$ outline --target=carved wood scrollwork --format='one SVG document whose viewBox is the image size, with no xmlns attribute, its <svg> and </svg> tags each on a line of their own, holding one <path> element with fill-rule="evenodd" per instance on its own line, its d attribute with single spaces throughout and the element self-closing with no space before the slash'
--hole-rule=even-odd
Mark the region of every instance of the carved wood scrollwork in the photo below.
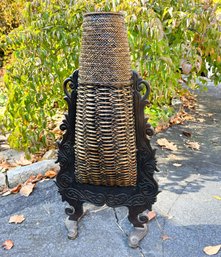
<svg viewBox="0 0 221 257">
<path fill-rule="evenodd" d="M 70 205 L 74 202 L 90 202 L 96 205 L 102 205 L 106 204 L 111 207 L 124 206 L 145 206 L 145 208 L 151 210 L 152 204 L 156 201 L 156 197 L 159 192 L 157 182 L 154 180 L 153 175 L 156 168 L 155 151 L 151 148 L 148 136 L 154 135 L 151 127 L 144 115 L 144 109 L 148 102 L 147 98 L 150 92 L 150 88 L 148 83 L 140 78 L 136 72 L 133 72 L 134 106 L 136 132 L 137 154 L 137 185 L 134 187 L 115 187 L 97 186 L 84 184 L 80 184 L 75 181 L 75 156 L 74 152 L 75 136 L 76 104 L 77 99 L 78 77 L 78 69 L 69 78 L 65 80 L 64 85 L 65 99 L 68 104 L 68 112 L 60 127 L 65 133 L 62 140 L 58 145 L 59 150 L 57 163 L 58 161 L 60 164 L 60 170 L 57 176 L 56 182 L 63 201 L 67 201 Z M 146 90 L 143 96 L 141 94 L 142 86 L 145 86 Z M 69 92 L 68 85 L 71 91 Z"/>
</svg>

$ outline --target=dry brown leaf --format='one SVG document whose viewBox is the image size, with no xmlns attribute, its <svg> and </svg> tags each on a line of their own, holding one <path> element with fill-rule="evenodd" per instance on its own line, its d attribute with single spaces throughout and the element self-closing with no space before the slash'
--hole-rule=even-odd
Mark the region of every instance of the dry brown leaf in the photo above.
<svg viewBox="0 0 221 257">
<path fill-rule="evenodd" d="M 201 122 L 201 123 L 205 121 L 205 119 L 203 118 L 197 118 L 197 121 Z"/>
<path fill-rule="evenodd" d="M 183 115 L 183 120 L 190 121 L 195 119 L 192 115 L 185 113 L 185 115 Z"/>
<path fill-rule="evenodd" d="M 7 196 L 11 194 L 11 191 L 9 190 L 5 191 L 7 192 L 2 193 L 1 197 L 2 196 Z"/>
<path fill-rule="evenodd" d="M 32 161 L 25 159 L 25 158 L 23 155 L 17 162 L 16 160 L 16 164 L 23 166 L 25 166 L 33 163 L 32 162 Z"/>
<path fill-rule="evenodd" d="M 170 159 L 178 160 L 180 158 L 178 156 L 173 154 L 169 154 L 168 157 Z"/>
<path fill-rule="evenodd" d="M 18 184 L 18 185 L 10 190 L 12 194 L 13 192 L 15 194 L 19 192 L 22 186 L 22 184 Z"/>
<path fill-rule="evenodd" d="M 41 183 L 45 181 L 49 181 L 51 179 L 49 178 L 44 178 L 38 182 Z"/>
<path fill-rule="evenodd" d="M 26 196 L 27 197 L 32 193 L 33 189 L 35 186 L 35 184 L 30 183 L 28 184 L 27 184 L 23 186 L 22 187 L 20 191 L 20 193 L 22 196 Z"/>
<path fill-rule="evenodd" d="M 183 165 L 179 163 L 173 163 L 173 166 L 177 167 L 181 167 Z"/>
<path fill-rule="evenodd" d="M 154 129 L 155 133 L 158 133 L 165 130 L 169 127 L 169 123 L 162 123 L 164 124 L 160 124 Z"/>
<path fill-rule="evenodd" d="M 43 179 L 43 175 L 42 174 L 38 174 L 35 178 L 36 179 L 33 179 L 32 183 L 35 183 Z"/>
<path fill-rule="evenodd" d="M 187 146 L 192 149 L 195 150 L 199 150 L 200 148 L 200 144 L 197 142 L 192 141 L 188 141 L 187 143 L 186 141 Z"/>
<path fill-rule="evenodd" d="M 169 150 L 173 151 L 177 150 L 177 147 L 174 143 L 170 142 L 165 138 L 161 138 L 157 140 L 158 145 L 160 145 L 160 146 Z"/>
<path fill-rule="evenodd" d="M 31 175 L 26 181 L 24 184 L 25 186 L 25 184 L 29 184 L 33 182 L 32 181 L 37 177 L 33 175 Z"/>
<path fill-rule="evenodd" d="M 41 174 L 36 175 L 38 176 L 31 175 L 28 180 L 23 184 L 25 185 L 31 183 L 35 183 L 39 181 L 45 177 Z"/>
<path fill-rule="evenodd" d="M 196 97 L 190 93 L 188 92 L 185 93 L 187 94 L 180 96 L 182 97 L 180 97 L 184 107 L 190 109 L 195 109 L 196 105 Z"/>
<path fill-rule="evenodd" d="M 59 127 L 57 127 L 53 129 L 52 132 L 57 135 L 62 135 L 63 134 L 63 130 L 62 132 Z"/>
<path fill-rule="evenodd" d="M 162 235 L 161 237 L 163 241 L 170 239 L 171 238 L 167 235 Z"/>
<path fill-rule="evenodd" d="M 149 211 L 147 215 L 149 220 L 149 221 L 155 218 L 157 215 L 155 211 Z"/>
<path fill-rule="evenodd" d="M 207 255 L 214 255 L 218 253 L 221 248 L 221 243 L 220 245 L 210 246 L 205 247 L 203 250 Z"/>
<path fill-rule="evenodd" d="M 170 118 L 170 123 L 171 125 L 178 124 L 183 124 L 185 120 L 186 121 L 191 121 L 196 119 L 190 114 L 185 111 L 184 111 L 183 107 L 180 111 Z"/>
<path fill-rule="evenodd" d="M 53 170 L 49 170 L 45 173 L 45 177 L 48 178 L 54 178 L 57 174 L 57 172 Z"/>
<path fill-rule="evenodd" d="M 170 118 L 170 124 L 174 125 L 178 124 L 182 124 L 183 122 L 182 118 L 180 117 L 180 113 L 177 113 L 176 115 Z"/>
<path fill-rule="evenodd" d="M 14 167 L 19 166 L 17 164 L 13 163 L 8 163 L 6 160 L 4 163 L 3 161 L 0 165 L 0 167 L 7 170 Z"/>
<path fill-rule="evenodd" d="M 13 241 L 11 240 L 6 240 L 2 245 L 3 248 L 7 250 L 10 250 L 14 245 Z"/>
<path fill-rule="evenodd" d="M 13 223 L 18 224 L 22 223 L 25 219 L 24 215 L 14 215 L 10 217 L 9 222 L 9 223 Z"/>
</svg>

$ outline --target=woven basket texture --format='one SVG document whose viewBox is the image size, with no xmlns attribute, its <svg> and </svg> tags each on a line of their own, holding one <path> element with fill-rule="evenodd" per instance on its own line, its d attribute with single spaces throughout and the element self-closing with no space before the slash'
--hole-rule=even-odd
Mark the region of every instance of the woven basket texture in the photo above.
<svg viewBox="0 0 221 257">
<path fill-rule="evenodd" d="M 80 57 L 79 80 L 77 106 L 75 155 L 76 162 L 76 180 L 81 183 L 110 186 L 132 186 L 136 185 L 137 170 L 136 157 L 135 126 L 133 104 L 133 91 L 131 83 L 131 75 L 130 58 L 127 37 L 123 16 L 121 14 L 105 13 L 91 13 L 84 16 L 83 29 L 82 45 Z"/>
</svg>

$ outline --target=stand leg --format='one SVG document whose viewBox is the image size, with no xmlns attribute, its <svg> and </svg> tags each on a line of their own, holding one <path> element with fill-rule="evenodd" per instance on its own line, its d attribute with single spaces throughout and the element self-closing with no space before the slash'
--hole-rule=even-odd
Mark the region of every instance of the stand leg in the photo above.
<svg viewBox="0 0 221 257">
<path fill-rule="evenodd" d="M 83 203 L 78 201 L 74 202 L 71 202 L 70 207 L 71 208 L 66 208 L 65 211 L 68 216 L 65 221 L 65 225 L 68 231 L 68 238 L 73 240 L 77 237 L 78 233 L 78 223 L 81 218 L 83 215 Z"/>
<path fill-rule="evenodd" d="M 147 207 L 145 206 L 136 206 L 134 207 L 128 207 L 129 211 L 128 219 L 133 225 L 134 226 L 134 230 L 129 234 L 128 239 L 128 243 L 130 247 L 135 248 L 139 246 L 140 241 L 144 238 L 148 231 L 148 227 L 147 222 L 148 224 Z"/>
</svg>

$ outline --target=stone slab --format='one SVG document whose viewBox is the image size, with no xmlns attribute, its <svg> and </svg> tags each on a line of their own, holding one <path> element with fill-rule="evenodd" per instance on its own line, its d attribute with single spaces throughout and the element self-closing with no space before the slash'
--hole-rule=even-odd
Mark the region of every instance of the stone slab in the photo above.
<svg viewBox="0 0 221 257">
<path fill-rule="evenodd" d="M 0 174 L 0 191 L 7 187 L 6 181 L 6 177 L 5 174 L 1 173 Z"/>
<path fill-rule="evenodd" d="M 31 175 L 37 175 L 41 173 L 43 176 L 45 173 L 45 172 L 51 169 L 57 170 L 59 169 L 59 165 L 55 163 L 55 160 L 42 160 L 44 161 L 37 162 L 33 164 L 27 166 L 17 167 L 8 171 L 7 170 L 7 175 L 9 186 L 9 187 L 13 187 L 20 183 L 24 183 Z"/>
<path fill-rule="evenodd" d="M 25 153 L 23 152 L 12 149 L 6 149 L 8 150 L 0 151 L 0 162 L 6 162 L 6 161 L 10 163 L 15 163 L 21 159 L 25 159 Z"/>
</svg>

